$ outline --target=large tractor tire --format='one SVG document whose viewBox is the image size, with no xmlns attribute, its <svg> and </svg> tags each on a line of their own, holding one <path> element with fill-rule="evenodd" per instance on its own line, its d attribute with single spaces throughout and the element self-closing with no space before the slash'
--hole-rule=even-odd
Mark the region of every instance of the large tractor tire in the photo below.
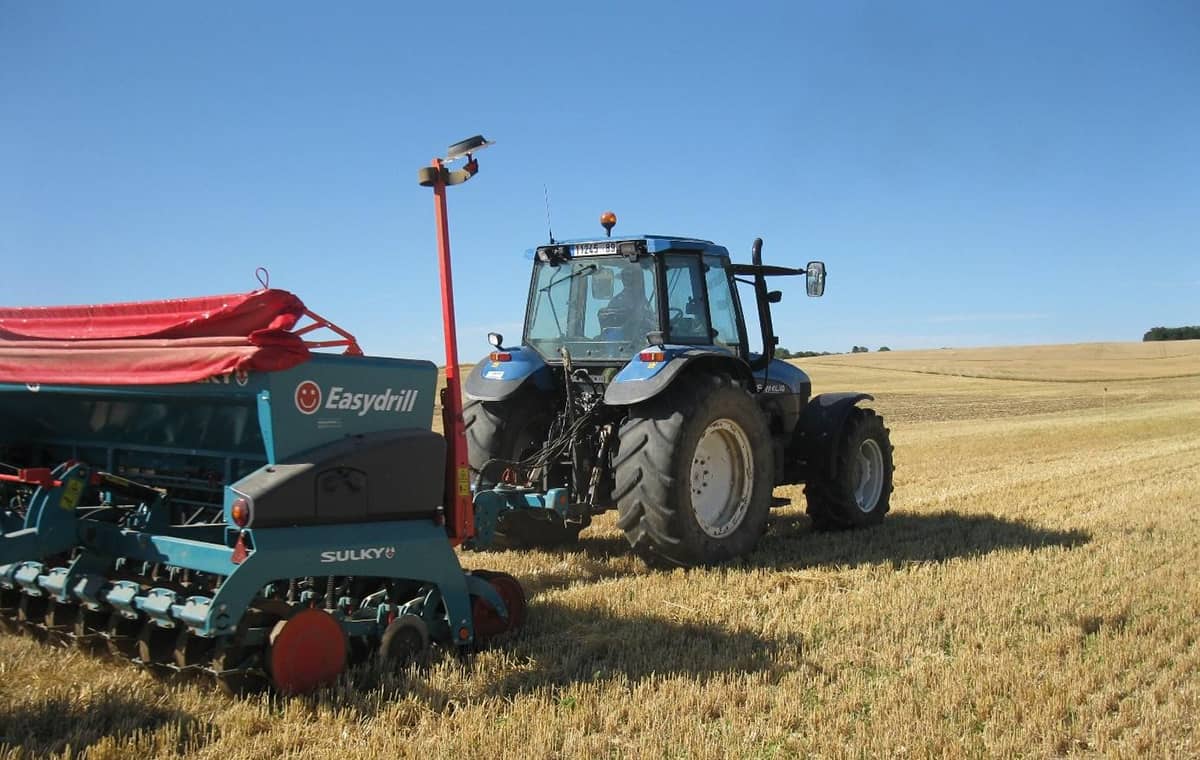
<svg viewBox="0 0 1200 760">
<path fill-rule="evenodd" d="M 772 498 L 774 466 L 772 444 L 766 420 L 748 392 L 724 376 L 704 374 L 678 380 L 666 393 L 633 407 L 620 429 L 618 452 L 616 458 L 614 495 L 619 513 L 618 524 L 635 550 L 646 559 L 684 566 L 712 564 L 738 557 L 753 550 L 765 528 Z"/>
<path fill-rule="evenodd" d="M 825 531 L 865 527 L 880 523 L 890 508 L 890 498 L 893 488 L 893 448 L 883 420 L 872 409 L 855 409 L 851 413 L 833 455 L 836 475 L 829 477 L 827 473 L 812 478 L 805 486 L 807 509 L 816 530 Z"/>
<path fill-rule="evenodd" d="M 464 409 L 464 420 L 472 482 L 478 481 L 480 489 L 488 489 L 500 482 L 508 466 L 501 460 L 518 461 L 538 451 L 546 439 L 555 412 L 548 400 L 531 393 L 521 393 L 506 400 L 497 402 L 469 401 Z M 514 511 L 500 515 L 495 544 L 497 548 L 532 548 L 557 546 L 575 542 L 582 527 L 563 523 L 556 515 L 544 515 Z"/>
</svg>

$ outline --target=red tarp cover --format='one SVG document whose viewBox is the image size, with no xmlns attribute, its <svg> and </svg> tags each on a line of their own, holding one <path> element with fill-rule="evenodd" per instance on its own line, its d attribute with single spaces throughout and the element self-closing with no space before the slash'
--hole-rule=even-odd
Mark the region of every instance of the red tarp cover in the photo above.
<svg viewBox="0 0 1200 760">
<path fill-rule="evenodd" d="M 302 338 L 289 331 L 306 312 L 300 299 L 287 291 L 267 289 L 244 294 L 158 301 L 83 306 L 0 308 L 0 382 L 100 385 L 142 385 L 192 382 L 236 371 L 277 371 L 303 363 L 310 355 Z"/>
</svg>

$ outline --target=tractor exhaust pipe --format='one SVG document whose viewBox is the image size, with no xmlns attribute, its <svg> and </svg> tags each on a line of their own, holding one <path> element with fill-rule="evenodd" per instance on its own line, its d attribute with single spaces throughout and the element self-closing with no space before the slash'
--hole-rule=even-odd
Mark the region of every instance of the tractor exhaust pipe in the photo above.
<svg viewBox="0 0 1200 760">
<path fill-rule="evenodd" d="M 759 359 L 750 363 L 752 370 L 757 371 L 768 366 L 773 359 L 778 339 L 774 334 L 769 298 L 769 293 L 765 277 L 760 269 L 754 276 L 754 289 L 756 298 L 757 310 L 762 336 L 763 354 Z M 756 268 L 762 268 L 762 248 L 763 242 L 761 238 L 755 238 L 752 245 L 752 263 Z"/>
</svg>

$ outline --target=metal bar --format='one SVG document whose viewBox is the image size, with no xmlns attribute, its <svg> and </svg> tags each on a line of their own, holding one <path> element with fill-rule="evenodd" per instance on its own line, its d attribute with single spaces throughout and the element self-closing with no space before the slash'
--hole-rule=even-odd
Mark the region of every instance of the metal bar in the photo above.
<svg viewBox="0 0 1200 760">
<path fill-rule="evenodd" d="M 35 485 L 46 488 L 61 486 L 61 481 L 54 479 L 49 468 L 29 468 L 27 469 L 18 469 L 16 475 L 10 475 L 0 474 L 0 482 L 11 482 L 30 485 Z"/>
<path fill-rule="evenodd" d="M 446 360 L 446 384 L 442 397 L 444 432 L 447 443 L 446 502 L 448 509 L 449 534 L 455 546 L 474 535 L 474 519 L 469 487 L 469 476 L 457 351 L 457 342 L 446 196 L 446 173 L 441 159 L 434 159 L 432 163 L 435 170 L 434 201 L 442 296 L 442 307 Z"/>
<path fill-rule="evenodd" d="M 305 315 L 314 321 L 314 325 L 309 325 L 295 332 L 299 336 L 316 329 L 323 327 L 341 336 L 342 341 L 328 341 L 315 343 L 306 341 L 306 345 L 310 347 L 320 347 L 341 345 L 346 347 L 345 355 L 362 356 L 363 352 L 359 346 L 355 337 L 350 333 L 329 320 L 306 308 Z"/>
</svg>

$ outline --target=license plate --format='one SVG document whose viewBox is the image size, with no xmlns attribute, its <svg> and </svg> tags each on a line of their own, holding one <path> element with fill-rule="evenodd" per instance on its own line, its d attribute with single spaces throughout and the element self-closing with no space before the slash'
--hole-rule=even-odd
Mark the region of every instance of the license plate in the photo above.
<svg viewBox="0 0 1200 760">
<path fill-rule="evenodd" d="M 575 244 L 572 248 L 572 256 L 578 256 L 610 255 L 617 253 L 617 241 L 601 241 L 599 242 L 592 242 Z"/>
</svg>

